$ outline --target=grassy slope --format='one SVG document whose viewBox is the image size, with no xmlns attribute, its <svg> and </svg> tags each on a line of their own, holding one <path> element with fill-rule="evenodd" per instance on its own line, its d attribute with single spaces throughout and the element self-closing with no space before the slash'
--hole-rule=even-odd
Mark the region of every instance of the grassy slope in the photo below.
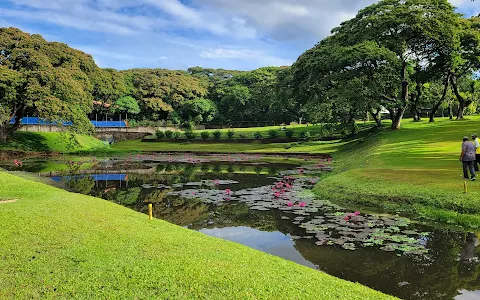
<svg viewBox="0 0 480 300">
<path fill-rule="evenodd" d="M 386 299 L 391 298 L 360 285 L 340 280 L 325 274 L 267 254 L 230 242 L 206 236 L 159 220 L 149 221 L 146 216 L 115 204 L 95 198 L 71 193 L 4 173 L 0 173 L 0 199 L 18 199 L 16 203 L 0 204 L 0 288 L 0 298 L 12 299 L 23 298 L 109 298 L 134 299 L 155 298 L 264 299 Z"/>
<path fill-rule="evenodd" d="M 6 144 L 0 144 L 0 150 L 18 150 L 40 152 L 46 152 L 51 151 L 55 152 L 70 153 L 81 151 L 90 151 L 100 149 L 105 149 L 105 146 L 103 142 L 91 136 L 85 135 L 77 135 L 76 137 L 81 147 L 71 148 L 67 147 L 67 142 L 62 138 L 60 133 L 51 132 L 45 133 L 21 132 L 16 132 L 14 138 Z"/>
<path fill-rule="evenodd" d="M 405 121 L 402 130 L 394 132 L 387 131 L 369 138 L 362 142 L 341 146 L 336 157 L 338 161 L 336 174 L 328 177 L 317 185 L 316 192 L 323 198 L 334 199 L 353 206 L 359 204 L 368 206 L 385 208 L 394 211 L 405 211 L 418 214 L 438 221 L 451 222 L 473 227 L 480 226 L 480 182 L 468 182 L 469 194 L 463 194 L 462 166 L 459 160 L 462 137 L 480 130 L 480 117 L 476 116 L 463 121 L 451 121 L 447 119 L 440 119 L 434 124 Z"/>
</svg>

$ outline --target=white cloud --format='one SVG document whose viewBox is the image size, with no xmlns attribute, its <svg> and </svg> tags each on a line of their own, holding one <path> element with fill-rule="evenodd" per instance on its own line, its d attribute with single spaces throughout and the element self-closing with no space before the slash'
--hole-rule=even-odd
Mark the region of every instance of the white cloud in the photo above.
<svg viewBox="0 0 480 300">
<path fill-rule="evenodd" d="M 230 59 L 244 58 L 253 57 L 259 55 L 259 52 L 251 51 L 253 50 L 243 49 L 232 49 L 219 48 L 215 49 L 211 49 L 201 52 L 200 55 L 201 57 L 206 58 L 214 59 L 221 58 L 232 58 Z"/>
<path fill-rule="evenodd" d="M 219 48 L 214 49 L 209 49 L 204 51 L 200 53 L 200 57 L 208 59 L 219 59 L 242 60 L 247 60 L 259 62 L 258 63 L 263 66 L 281 66 L 292 65 L 293 61 L 286 59 L 266 54 L 262 52 L 246 49 L 237 49 Z"/>
</svg>

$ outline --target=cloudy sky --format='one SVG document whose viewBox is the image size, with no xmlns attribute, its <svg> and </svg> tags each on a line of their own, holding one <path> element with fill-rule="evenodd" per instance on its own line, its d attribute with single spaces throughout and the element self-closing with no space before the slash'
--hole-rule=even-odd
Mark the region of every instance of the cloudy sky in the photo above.
<svg viewBox="0 0 480 300">
<path fill-rule="evenodd" d="M 184 69 L 193 66 L 246 70 L 269 65 L 289 65 L 295 61 L 298 56 L 328 34 L 330 30 L 342 21 L 353 17 L 359 9 L 377 1 L 375 0 L 0 0 L 0 27 L 11 26 L 19 28 L 30 33 L 41 33 L 47 40 L 63 42 L 92 55 L 99 66 L 120 69 L 148 67 L 157 68 Z M 469 0 L 450 0 L 462 14 L 471 15 L 480 13 L 480 2 L 473 2 Z"/>
</svg>

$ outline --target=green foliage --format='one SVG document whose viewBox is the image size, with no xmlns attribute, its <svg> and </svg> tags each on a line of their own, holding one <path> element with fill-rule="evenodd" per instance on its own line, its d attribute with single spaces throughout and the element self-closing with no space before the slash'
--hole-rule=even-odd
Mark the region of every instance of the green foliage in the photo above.
<svg viewBox="0 0 480 300">
<path fill-rule="evenodd" d="M 114 105 L 117 112 L 121 112 L 130 114 L 135 115 L 139 114 L 141 111 L 139 106 L 137 102 L 133 97 L 129 96 L 125 96 L 117 100 Z"/>
<path fill-rule="evenodd" d="M 304 130 L 300 133 L 299 137 L 304 140 L 309 140 L 311 138 L 311 134 L 309 130 Z"/>
<path fill-rule="evenodd" d="M 175 131 L 176 132 L 172 132 L 172 139 L 178 140 L 179 138 L 180 140 L 180 134 L 179 133 Z"/>
<path fill-rule="evenodd" d="M 207 131 L 202 131 L 201 134 L 202 139 L 207 140 L 209 139 L 210 135 L 211 134 Z"/>
<path fill-rule="evenodd" d="M 232 140 L 235 134 L 236 133 L 232 130 L 228 130 L 227 135 L 228 139 L 231 140 Z"/>
<path fill-rule="evenodd" d="M 162 130 L 157 130 L 156 133 L 156 138 L 159 139 L 164 139 L 166 135 L 166 133 Z"/>
<path fill-rule="evenodd" d="M 165 132 L 165 136 L 169 139 L 172 139 L 174 134 L 174 132 L 170 130 L 166 130 Z"/>
<path fill-rule="evenodd" d="M 257 130 L 254 134 L 254 138 L 257 139 L 262 139 L 263 138 L 262 134 L 258 131 Z"/>
<path fill-rule="evenodd" d="M 268 135 L 270 139 L 273 139 L 278 138 L 278 131 L 274 129 L 272 129 L 268 131 Z"/>
<path fill-rule="evenodd" d="M 343 137 L 344 135 L 344 137 L 349 135 L 349 131 L 347 127 L 343 127 L 340 133 Z"/>
<path fill-rule="evenodd" d="M 244 134 L 242 133 L 239 135 L 240 139 L 245 139 L 248 137 Z"/>
<path fill-rule="evenodd" d="M 191 121 L 186 122 L 182 123 L 181 128 L 182 128 L 186 130 L 193 130 L 195 127 L 195 123 Z"/>
<path fill-rule="evenodd" d="M 90 133 L 93 129 L 86 115 L 92 111 L 93 96 L 91 91 L 95 86 L 95 78 L 102 72 L 95 64 L 91 57 L 79 51 L 74 50 L 63 44 L 47 42 L 38 35 L 30 35 L 14 28 L 0 28 L 0 58 L 2 62 L 0 68 L 0 111 L 2 115 L 0 122 L 0 140 L 4 142 L 7 136 L 18 128 L 18 122 L 13 127 L 8 125 L 10 117 L 14 117 L 18 121 L 28 112 L 36 114 L 40 117 L 51 121 L 66 122 L 72 122 L 73 125 L 65 128 L 72 132 Z"/>
<path fill-rule="evenodd" d="M 285 136 L 290 139 L 294 137 L 294 133 L 296 133 L 291 129 L 286 129 L 285 132 Z"/>
<path fill-rule="evenodd" d="M 217 130 L 213 132 L 213 136 L 215 140 L 220 140 L 221 136 L 222 136 L 222 132 L 218 130 Z"/>
<path fill-rule="evenodd" d="M 196 138 L 196 135 L 194 131 L 193 130 L 189 130 L 187 129 L 184 133 L 185 137 L 190 140 L 192 140 Z"/>
</svg>

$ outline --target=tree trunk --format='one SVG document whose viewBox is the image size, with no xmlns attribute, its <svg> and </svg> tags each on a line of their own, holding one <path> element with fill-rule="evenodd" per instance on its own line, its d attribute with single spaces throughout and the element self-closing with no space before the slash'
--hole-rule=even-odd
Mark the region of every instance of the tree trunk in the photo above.
<svg viewBox="0 0 480 300">
<path fill-rule="evenodd" d="M 452 86 L 453 91 L 456 97 L 459 104 L 457 112 L 457 120 L 460 120 L 464 118 L 464 112 L 466 108 L 470 105 L 472 101 L 467 101 L 460 93 L 458 89 L 458 87 L 455 75 L 452 75 L 450 79 Z"/>
<path fill-rule="evenodd" d="M 299 117 L 298 119 L 299 121 L 299 125 L 301 125 L 303 120 L 303 117 Z"/>
<path fill-rule="evenodd" d="M 394 118 L 392 121 L 392 130 L 399 130 L 401 127 L 401 122 L 403 118 L 403 116 L 405 112 L 405 108 L 398 108 L 396 113 L 395 114 Z"/>
<path fill-rule="evenodd" d="M 449 119 L 452 120 L 453 120 L 453 111 L 452 104 L 453 103 L 449 102 L 448 111 L 449 109 Z"/>
<path fill-rule="evenodd" d="M 409 90 L 409 84 L 407 80 L 407 62 L 403 60 L 401 76 L 402 80 L 401 104 L 397 106 L 395 115 L 393 116 L 392 117 L 392 130 L 399 130 L 401 127 L 401 122 L 403 118 L 403 117 L 408 100 Z"/>
<path fill-rule="evenodd" d="M 435 115 L 437 112 L 439 108 L 444 101 L 446 97 L 448 91 L 449 83 L 449 75 L 447 75 L 447 77 L 444 83 L 444 90 L 443 90 L 441 99 L 434 105 L 431 111 L 431 113 L 429 122 L 435 122 Z M 451 106 L 449 104 L 449 110 L 451 110 Z"/>
<path fill-rule="evenodd" d="M 421 83 L 419 82 L 417 82 L 416 94 L 414 94 L 411 96 L 412 108 L 413 119 L 416 123 L 417 122 L 421 121 L 421 116 L 418 110 L 419 105 L 422 94 Z"/>
<path fill-rule="evenodd" d="M 1 126 L 0 124 L 0 142 L 5 143 L 7 140 L 9 133 L 8 129 L 6 125 L 2 124 Z"/>
<path fill-rule="evenodd" d="M 377 127 L 381 127 L 383 126 L 382 121 L 380 115 L 380 110 L 377 110 L 375 113 L 372 108 L 371 110 L 370 108 L 369 112 L 372 117 L 376 123 Z"/>
</svg>

